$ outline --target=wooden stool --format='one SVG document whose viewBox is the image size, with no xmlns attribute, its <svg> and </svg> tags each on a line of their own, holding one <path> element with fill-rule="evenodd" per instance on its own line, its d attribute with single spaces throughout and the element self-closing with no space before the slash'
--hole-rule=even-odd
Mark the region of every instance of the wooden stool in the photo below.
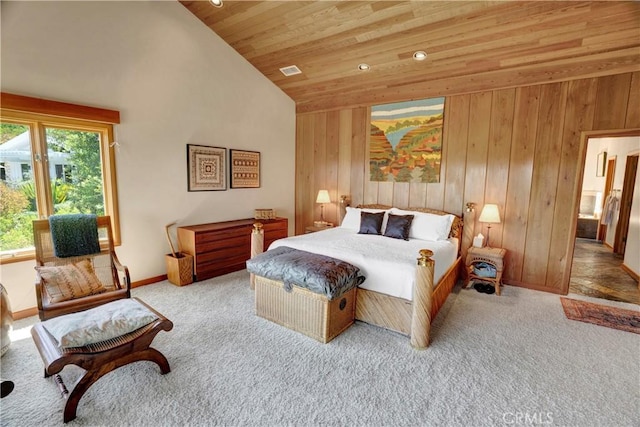
<svg viewBox="0 0 640 427">
<path fill-rule="evenodd" d="M 90 386 L 107 373 L 133 362 L 145 360 L 155 362 L 160 368 L 162 374 L 170 373 L 170 366 L 165 356 L 157 350 L 150 347 L 152 341 L 160 330 L 170 331 L 173 327 L 173 323 L 155 310 L 137 298 L 133 298 L 157 315 L 158 319 L 143 327 L 130 333 L 110 340 L 81 347 L 71 348 L 61 348 L 58 343 L 40 323 L 34 325 L 31 331 L 33 339 L 45 365 L 44 374 L 45 378 L 55 375 L 55 379 L 67 400 L 64 411 L 64 422 L 66 423 L 76 418 L 76 412 L 79 401 Z M 85 374 L 78 380 L 69 394 L 59 375 L 63 368 L 71 363 L 85 370 Z"/>
</svg>

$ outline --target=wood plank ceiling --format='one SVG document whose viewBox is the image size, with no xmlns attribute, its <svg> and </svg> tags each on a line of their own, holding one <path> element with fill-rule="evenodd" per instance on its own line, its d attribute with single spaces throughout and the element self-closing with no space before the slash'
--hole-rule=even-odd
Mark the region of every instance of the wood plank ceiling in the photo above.
<svg viewBox="0 0 640 427">
<path fill-rule="evenodd" d="M 369 105 L 434 96 L 441 96 L 615 74 L 640 70 L 640 1 L 591 2 L 585 1 L 470 1 L 239 1 L 225 0 L 222 8 L 213 7 L 209 1 L 180 1 L 183 5 L 293 99 L 299 113 Z M 278 69 L 293 65 L 299 67 L 303 73 L 286 78 Z M 429 57 L 422 62 L 413 61 L 412 54 L 418 50 L 426 51 Z M 371 70 L 362 72 L 357 68 L 360 63 L 370 64 Z"/>
</svg>

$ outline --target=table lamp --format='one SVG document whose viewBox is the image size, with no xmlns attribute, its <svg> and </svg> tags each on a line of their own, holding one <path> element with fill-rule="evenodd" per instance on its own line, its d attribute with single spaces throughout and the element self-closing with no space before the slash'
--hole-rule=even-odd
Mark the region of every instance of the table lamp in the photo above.
<svg viewBox="0 0 640 427">
<path fill-rule="evenodd" d="M 324 225 L 325 224 L 323 211 L 325 202 L 326 203 L 330 203 L 331 202 L 329 194 L 327 190 L 319 190 L 316 201 L 316 203 L 319 203 L 321 208 L 321 221 Z"/>
<path fill-rule="evenodd" d="M 488 224 L 487 239 L 487 247 L 490 248 L 489 241 L 489 236 L 490 232 L 491 224 L 496 223 L 500 223 L 501 221 L 498 206 L 497 204 L 485 204 L 482 210 L 479 218 L 479 222 Z"/>
</svg>

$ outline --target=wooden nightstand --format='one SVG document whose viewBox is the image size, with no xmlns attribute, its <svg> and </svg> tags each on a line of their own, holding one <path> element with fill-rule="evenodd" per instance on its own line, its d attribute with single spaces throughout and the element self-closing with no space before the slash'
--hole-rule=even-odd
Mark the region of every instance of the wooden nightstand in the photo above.
<svg viewBox="0 0 640 427">
<path fill-rule="evenodd" d="M 493 248 L 485 247 L 481 248 L 475 247 L 471 247 L 467 253 L 466 263 L 469 279 L 467 285 L 468 286 L 475 280 L 488 282 L 493 284 L 497 295 L 500 295 L 500 288 L 502 275 L 504 268 L 504 258 L 507 251 L 502 248 Z M 474 264 L 482 262 L 486 263 L 496 268 L 496 273 L 494 277 L 486 277 L 478 275 L 474 273 Z"/>
<path fill-rule="evenodd" d="M 314 232 L 326 230 L 334 227 L 333 224 L 326 224 L 328 225 L 318 226 L 307 226 L 305 229 L 305 234 L 313 233 Z"/>
</svg>

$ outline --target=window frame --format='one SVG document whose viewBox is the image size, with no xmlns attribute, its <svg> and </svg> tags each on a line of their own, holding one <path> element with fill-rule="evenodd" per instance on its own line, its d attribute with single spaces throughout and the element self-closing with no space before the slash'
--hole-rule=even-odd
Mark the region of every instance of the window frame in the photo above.
<svg viewBox="0 0 640 427">
<path fill-rule="evenodd" d="M 105 207 L 105 214 L 111 217 L 114 245 L 121 245 L 115 157 L 113 124 L 119 123 L 119 112 L 115 111 L 20 96 L 11 94 L 1 93 L 0 121 L 7 123 L 16 123 L 28 126 L 31 140 L 32 172 L 38 197 L 37 209 L 39 218 L 45 218 L 54 213 L 50 186 L 49 165 L 47 157 L 46 128 L 54 128 L 86 131 L 99 133 L 103 192 Z M 0 254 L 0 265 L 35 259 L 35 250 L 31 248 Z"/>
</svg>

